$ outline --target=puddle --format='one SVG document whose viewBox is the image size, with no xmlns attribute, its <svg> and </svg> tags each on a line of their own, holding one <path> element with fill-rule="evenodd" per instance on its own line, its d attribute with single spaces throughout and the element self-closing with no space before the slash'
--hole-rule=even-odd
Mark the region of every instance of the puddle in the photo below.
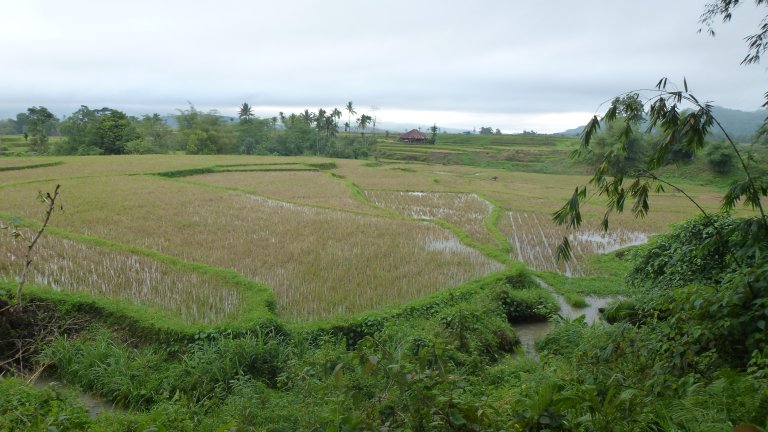
<svg viewBox="0 0 768 432">
<path fill-rule="evenodd" d="M 645 232 L 633 231 L 598 232 L 592 231 L 584 231 L 584 232 L 572 234 L 569 238 L 573 241 L 579 241 L 592 244 L 589 246 L 594 253 L 608 253 L 626 247 L 639 245 L 647 243 L 649 237 Z"/>
<path fill-rule="evenodd" d="M 601 315 L 599 310 L 616 298 L 614 297 L 583 296 L 588 304 L 588 306 L 584 308 L 577 308 L 572 306 L 566 302 L 563 296 L 553 292 L 560 306 L 560 315 L 569 319 L 574 319 L 584 315 L 585 320 L 589 325 L 599 321 Z"/>
<path fill-rule="evenodd" d="M 542 287 L 551 292 L 558 302 L 560 309 L 559 313 L 563 318 L 574 319 L 583 316 L 586 323 L 591 325 L 599 321 L 601 317 L 600 309 L 619 297 L 608 297 L 584 296 L 588 306 L 584 308 L 577 308 L 572 306 L 566 302 L 564 297 L 554 291 L 554 289 L 539 278 L 534 277 L 534 280 Z M 525 353 L 530 356 L 537 357 L 537 353 L 535 349 L 535 342 L 539 339 L 547 334 L 553 327 L 553 322 L 548 321 L 546 322 L 541 322 L 517 324 L 512 325 L 520 340 Z"/>
<path fill-rule="evenodd" d="M 100 416 L 102 413 L 115 411 L 120 409 L 115 407 L 114 404 L 94 396 L 90 394 L 79 391 L 52 378 L 44 376 L 39 376 L 30 383 L 33 387 L 40 389 L 46 388 L 50 386 L 54 386 L 54 388 L 62 389 L 68 392 L 76 395 L 78 401 L 85 406 L 89 417 L 94 418 Z"/>
<path fill-rule="evenodd" d="M 538 354 L 535 348 L 535 342 L 547 334 L 552 329 L 553 323 L 548 321 L 544 322 L 540 322 L 517 324 L 513 324 L 512 327 L 520 340 L 521 345 L 526 355 L 533 357 L 538 357 Z"/>
</svg>

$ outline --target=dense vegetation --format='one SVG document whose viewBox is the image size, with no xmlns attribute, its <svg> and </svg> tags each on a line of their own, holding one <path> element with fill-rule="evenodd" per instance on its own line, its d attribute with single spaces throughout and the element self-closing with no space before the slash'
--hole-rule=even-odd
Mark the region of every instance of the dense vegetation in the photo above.
<svg viewBox="0 0 768 432">
<path fill-rule="evenodd" d="M 539 360 L 512 354 L 518 341 L 509 323 L 524 319 L 534 310 L 541 320 L 557 310 L 547 294 L 535 288 L 527 272 L 518 270 L 469 287 L 466 296 L 452 302 L 444 296 L 380 322 L 364 316 L 336 327 L 300 327 L 288 333 L 262 327 L 243 334 L 199 333 L 191 342 L 129 344 L 130 335 L 108 330 L 97 324 L 79 329 L 76 337 L 62 335 L 50 342 L 37 358 L 62 379 L 119 404 L 123 408 L 93 419 L 65 391 L 30 389 L 17 380 L 5 379 L 0 422 L 5 429 L 51 427 L 63 430 L 227 430 L 443 430 L 731 430 L 735 424 L 768 425 L 768 365 L 765 360 L 765 277 L 751 287 L 756 291 L 746 299 L 738 275 L 743 269 L 722 258 L 729 248 L 745 244 L 737 232 L 712 249 L 689 241 L 701 238 L 702 231 L 733 226 L 731 218 L 701 219 L 685 223 L 632 255 L 635 265 L 629 280 L 643 291 L 636 299 L 616 306 L 610 313 L 614 324 L 589 326 L 581 320 L 563 321 L 539 343 Z M 750 262 L 750 270 L 764 273 L 768 265 L 764 258 Z M 694 254 L 693 270 L 680 262 Z"/>
<path fill-rule="evenodd" d="M 345 108 L 351 116 L 344 124 L 344 135 L 338 137 L 342 112 L 336 108 L 330 111 L 321 108 L 316 112 L 304 112 L 263 119 L 255 117 L 250 104 L 244 103 L 239 110 L 237 123 L 231 118 L 220 115 L 217 111 L 201 112 L 191 105 L 169 119 L 156 114 L 134 117 L 112 108 L 91 109 L 85 105 L 61 121 L 45 107 L 31 107 L 14 118 L 0 121 L 0 134 L 22 135 L 32 154 L 77 155 L 109 155 L 167 153 L 181 150 L 189 154 L 223 154 L 298 155 L 310 154 L 349 158 L 365 158 L 374 152 L 376 140 L 375 117 L 363 113 L 352 123 L 351 115 L 358 114 L 350 100 Z M 0 153 L 8 151 L 0 145 Z M 54 142 L 50 139 L 54 136 L 59 138 Z M 177 128 L 172 128 L 169 123 L 175 124 Z"/>
</svg>

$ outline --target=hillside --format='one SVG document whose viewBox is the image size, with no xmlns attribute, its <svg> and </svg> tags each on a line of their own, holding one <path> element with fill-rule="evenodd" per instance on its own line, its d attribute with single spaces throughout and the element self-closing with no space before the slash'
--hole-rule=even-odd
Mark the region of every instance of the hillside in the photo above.
<svg viewBox="0 0 768 432">
<path fill-rule="evenodd" d="M 768 115 L 768 110 L 759 110 L 748 112 L 716 106 L 713 109 L 714 117 L 721 123 L 726 131 L 735 141 L 745 143 L 751 143 L 758 129 L 763 123 Z M 576 128 L 565 130 L 558 135 L 571 136 L 576 136 L 580 135 L 585 126 L 583 125 Z M 724 134 L 719 130 L 712 130 L 712 139 L 719 139 L 724 138 Z"/>
</svg>

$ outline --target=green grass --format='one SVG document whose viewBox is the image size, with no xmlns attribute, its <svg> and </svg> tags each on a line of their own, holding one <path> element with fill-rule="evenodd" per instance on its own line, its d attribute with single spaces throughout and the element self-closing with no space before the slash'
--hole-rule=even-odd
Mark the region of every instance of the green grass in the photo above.
<svg viewBox="0 0 768 432">
<path fill-rule="evenodd" d="M 566 292 L 563 296 L 566 302 L 570 305 L 576 308 L 586 308 L 589 304 L 584 297 L 574 292 Z"/>
<path fill-rule="evenodd" d="M 624 282 L 624 277 L 632 264 L 628 260 L 618 257 L 616 252 L 607 254 L 590 256 L 588 263 L 595 275 L 583 277 L 569 277 L 553 272 L 537 272 L 536 274 L 559 293 L 565 297 L 569 304 L 576 305 L 568 301 L 568 296 L 572 296 L 573 300 L 578 302 L 578 296 L 589 295 L 602 296 L 625 295 L 633 295 Z M 618 253 L 619 256 L 625 257 L 623 253 Z"/>
<path fill-rule="evenodd" d="M 580 171 L 584 169 L 583 164 L 568 160 L 567 155 L 578 146 L 578 139 L 570 137 L 523 135 L 489 135 L 440 134 L 436 145 L 400 143 L 393 138 L 380 143 L 379 148 L 384 158 L 445 164 L 473 166 L 485 168 L 508 169 L 531 172 L 556 173 Z"/>
</svg>

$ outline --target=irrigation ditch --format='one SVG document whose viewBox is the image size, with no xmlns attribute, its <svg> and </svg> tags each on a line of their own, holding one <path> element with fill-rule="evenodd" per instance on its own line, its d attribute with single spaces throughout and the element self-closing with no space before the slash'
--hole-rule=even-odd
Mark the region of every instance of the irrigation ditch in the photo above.
<svg viewBox="0 0 768 432">
<path fill-rule="evenodd" d="M 583 315 L 585 323 L 592 325 L 598 322 L 601 316 L 601 310 L 609 303 L 614 300 L 622 298 L 619 296 L 601 297 L 590 295 L 584 297 L 588 304 L 586 307 L 580 308 L 570 305 L 563 296 L 556 292 L 554 288 L 538 277 L 532 276 L 533 280 L 541 287 L 547 290 L 554 296 L 558 303 L 559 307 L 559 315 L 565 319 L 576 319 Z M 538 356 L 535 346 L 536 341 L 550 332 L 554 325 L 552 320 L 547 321 L 513 324 L 512 327 L 515 331 L 526 354 L 534 357 Z"/>
</svg>

